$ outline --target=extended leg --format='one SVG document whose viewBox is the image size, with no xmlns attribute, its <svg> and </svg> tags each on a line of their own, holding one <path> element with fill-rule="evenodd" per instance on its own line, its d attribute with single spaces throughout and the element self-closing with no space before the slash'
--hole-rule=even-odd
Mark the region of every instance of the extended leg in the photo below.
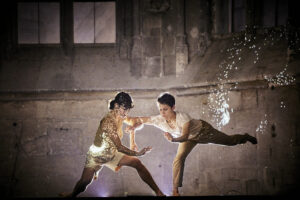
<svg viewBox="0 0 300 200">
<path fill-rule="evenodd" d="M 199 137 L 192 140 L 198 141 L 196 142 L 204 144 L 209 143 L 220 144 L 225 145 L 232 146 L 234 145 L 246 143 L 248 141 L 252 143 L 253 144 L 257 144 L 257 139 L 254 137 L 246 133 L 242 135 L 241 134 L 229 135 L 226 134 L 214 128 L 209 124 L 207 122 L 203 122 L 204 126 L 203 133 L 199 135 Z"/>
<path fill-rule="evenodd" d="M 154 180 L 153 179 L 150 173 L 147 169 L 138 158 L 130 156 L 125 155 L 120 161 L 119 164 L 119 166 L 129 166 L 135 168 L 137 171 L 142 180 L 149 185 L 156 194 L 158 196 L 165 196 L 158 187 Z"/>
<path fill-rule="evenodd" d="M 75 197 L 80 193 L 85 191 L 88 185 L 92 182 L 95 172 L 95 170 L 91 168 L 84 168 L 82 175 L 80 179 L 76 184 L 73 190 L 73 192 L 69 193 L 61 193 L 60 196 L 65 197 Z"/>
<path fill-rule="evenodd" d="M 184 167 L 186 158 L 188 155 L 190 153 L 197 143 L 192 141 L 185 141 L 187 142 L 180 143 L 178 147 L 177 153 L 173 162 L 173 195 L 175 196 L 179 196 L 179 194 L 178 187 L 182 187 L 182 183 L 183 177 Z"/>
</svg>

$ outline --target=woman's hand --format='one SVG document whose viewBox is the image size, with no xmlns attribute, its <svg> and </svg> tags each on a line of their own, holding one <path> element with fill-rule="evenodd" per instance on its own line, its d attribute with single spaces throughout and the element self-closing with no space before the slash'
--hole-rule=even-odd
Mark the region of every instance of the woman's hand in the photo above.
<svg viewBox="0 0 300 200">
<path fill-rule="evenodd" d="M 172 135 L 170 133 L 166 132 L 165 131 L 164 136 L 165 138 L 171 142 L 173 142 L 173 138 L 174 139 Z"/>
<path fill-rule="evenodd" d="M 135 127 L 133 126 L 126 126 L 125 131 L 125 132 L 129 134 L 135 130 Z"/>
<path fill-rule="evenodd" d="M 136 154 L 138 155 L 136 156 L 141 156 L 145 154 L 147 152 L 151 151 L 152 147 L 148 146 L 149 147 L 144 148 Z"/>
<path fill-rule="evenodd" d="M 143 127 L 144 126 L 140 126 L 144 124 L 140 123 L 136 123 L 135 125 L 131 126 L 126 126 L 125 131 L 126 133 L 131 134 L 129 133 L 136 131 L 134 130 L 139 129 Z"/>
</svg>

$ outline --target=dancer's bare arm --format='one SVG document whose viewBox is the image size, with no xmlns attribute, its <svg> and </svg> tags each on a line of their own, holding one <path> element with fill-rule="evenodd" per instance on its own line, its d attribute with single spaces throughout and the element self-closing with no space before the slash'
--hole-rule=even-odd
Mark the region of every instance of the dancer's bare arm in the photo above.
<svg viewBox="0 0 300 200">
<path fill-rule="evenodd" d="M 130 156 L 141 156 L 145 154 L 147 152 L 151 150 L 151 147 L 148 147 L 144 148 L 140 151 L 139 152 L 135 151 L 132 150 L 123 145 L 122 144 L 120 139 L 118 135 L 118 128 L 116 124 L 113 120 L 107 119 L 105 119 L 101 124 L 102 131 L 106 133 L 108 136 L 113 142 L 117 148 L 119 152 L 122 152 Z"/>
<path fill-rule="evenodd" d="M 128 117 L 128 115 L 124 121 L 129 126 L 126 126 L 125 131 L 126 133 L 130 134 L 130 149 L 133 150 L 137 151 L 138 149 L 138 147 L 135 141 L 135 130 L 140 129 L 143 127 L 143 123 L 145 123 L 149 122 L 150 118 L 151 117 Z"/>
<path fill-rule="evenodd" d="M 133 130 L 136 130 L 138 128 L 142 128 L 142 126 L 145 122 L 146 123 L 150 122 L 150 117 L 125 117 L 127 118 L 123 121 L 130 126 L 128 126 L 125 128 L 125 132 L 129 133 Z"/>
<path fill-rule="evenodd" d="M 130 149 L 136 151 L 138 151 L 138 147 L 135 141 L 135 132 L 136 131 L 132 130 L 130 132 Z"/>
</svg>

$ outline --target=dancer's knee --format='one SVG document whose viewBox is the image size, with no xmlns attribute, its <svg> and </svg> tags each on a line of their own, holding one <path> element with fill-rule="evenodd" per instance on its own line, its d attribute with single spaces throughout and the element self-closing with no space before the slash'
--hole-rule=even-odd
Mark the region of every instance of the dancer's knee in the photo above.
<svg viewBox="0 0 300 200">
<path fill-rule="evenodd" d="M 84 178 L 80 179 L 79 183 L 80 181 L 80 186 L 81 184 L 84 188 L 85 187 L 91 183 L 93 179 L 91 178 Z"/>
<path fill-rule="evenodd" d="M 178 164 L 184 163 L 186 156 L 184 156 L 181 154 L 177 156 L 176 156 L 173 161 L 173 166 L 180 165 Z"/>
<path fill-rule="evenodd" d="M 137 169 L 141 168 L 143 165 L 141 161 L 138 159 L 136 158 L 132 160 L 131 165 L 133 167 Z"/>
</svg>

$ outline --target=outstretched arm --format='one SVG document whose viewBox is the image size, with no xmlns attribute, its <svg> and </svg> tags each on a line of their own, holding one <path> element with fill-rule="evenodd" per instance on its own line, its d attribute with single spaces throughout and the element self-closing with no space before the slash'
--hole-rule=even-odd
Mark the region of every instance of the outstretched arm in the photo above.
<svg viewBox="0 0 300 200">
<path fill-rule="evenodd" d="M 179 143 L 187 141 L 189 136 L 189 130 L 190 122 L 186 122 L 183 126 L 182 131 L 182 135 L 180 137 L 174 138 L 170 133 L 166 132 L 165 133 L 164 135 L 166 139 L 172 142 L 181 142 Z"/>
<path fill-rule="evenodd" d="M 151 122 L 150 121 L 150 117 L 125 117 L 127 118 L 123 121 L 130 126 L 128 126 L 125 128 L 125 132 L 130 133 L 133 129 L 133 131 L 139 129 L 143 127 L 142 125 L 145 123 Z"/>
<path fill-rule="evenodd" d="M 125 120 L 123 121 L 127 124 L 131 126 L 136 126 L 146 123 L 150 121 L 150 117 L 131 117 L 127 116 Z"/>
<path fill-rule="evenodd" d="M 137 151 L 138 149 L 138 147 L 135 141 L 135 130 L 140 129 L 143 127 L 143 123 L 146 123 L 151 118 L 147 117 L 125 117 L 127 118 L 123 121 L 130 126 L 128 126 L 125 128 L 125 132 L 130 134 L 130 149 L 133 150 Z"/>
<path fill-rule="evenodd" d="M 102 131 L 108 134 L 108 136 L 113 142 L 117 148 L 118 152 L 122 152 L 130 156 L 140 156 L 145 154 L 146 152 L 151 150 L 151 147 L 148 147 L 144 148 L 140 151 L 139 152 L 135 151 L 132 150 L 123 145 L 122 144 L 120 139 L 117 133 L 118 133 L 118 129 L 117 126 L 113 120 L 111 120 L 107 119 L 103 121 L 101 125 Z"/>
</svg>

